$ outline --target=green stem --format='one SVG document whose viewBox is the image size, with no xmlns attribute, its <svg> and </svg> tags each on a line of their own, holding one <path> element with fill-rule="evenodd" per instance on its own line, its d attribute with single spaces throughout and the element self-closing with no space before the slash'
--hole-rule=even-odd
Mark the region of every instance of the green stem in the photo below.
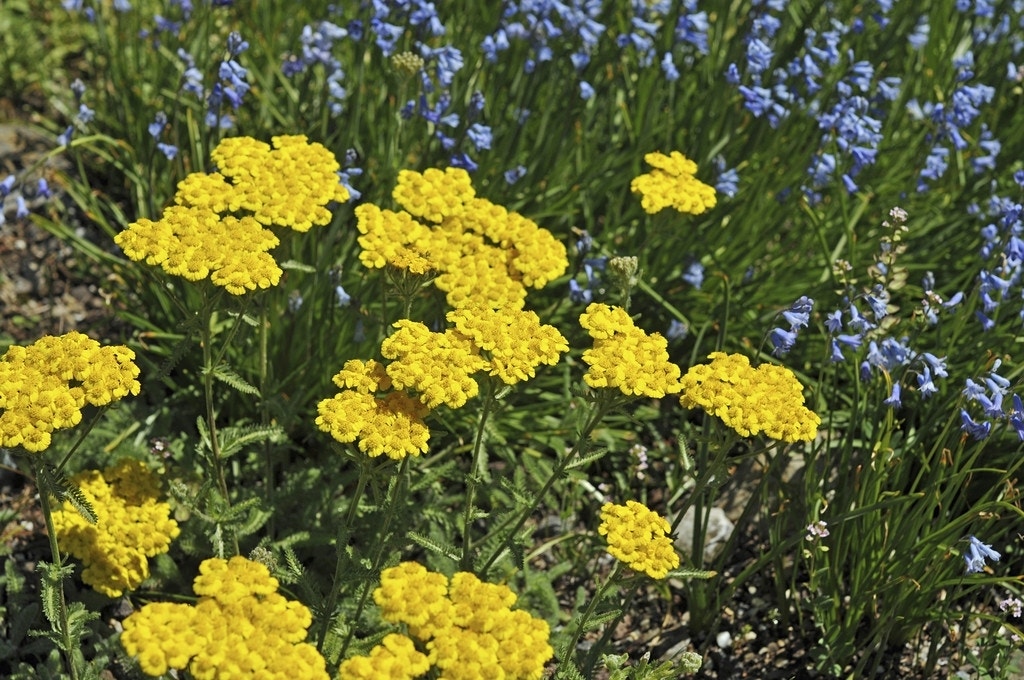
<svg viewBox="0 0 1024 680">
<path fill-rule="evenodd" d="M 229 509 L 231 505 L 223 462 L 221 458 L 216 426 L 213 383 L 214 379 L 213 334 L 211 329 L 213 305 L 209 299 L 204 299 L 201 311 L 201 335 L 203 358 L 203 384 L 207 426 L 210 438 L 210 458 L 215 479 L 224 502 Z M 234 553 L 239 554 L 238 537 L 231 531 Z"/>
<path fill-rule="evenodd" d="M 572 450 L 561 458 L 541 489 L 535 494 L 533 502 L 520 513 L 511 529 L 506 532 L 502 541 L 485 563 L 478 575 L 484 579 L 489 569 L 508 548 L 534 511 L 555 483 L 563 476 L 569 465 L 587 445 L 591 434 L 598 424 L 609 411 L 622 403 L 622 394 L 608 390 L 598 391 L 598 396 L 589 419 L 579 434 Z"/>
<path fill-rule="evenodd" d="M 57 585 L 58 597 L 58 632 L 61 637 L 63 650 L 72 680 L 78 680 L 79 676 L 74 654 L 66 601 L 63 585 L 63 577 L 61 577 Z M 59 575 L 63 562 L 59 549 L 56 531 L 53 522 L 49 490 L 44 488 L 39 488 L 39 495 L 50 545 L 52 560 Z M 38 467 L 33 472 L 37 481 L 40 477 Z"/>
<path fill-rule="evenodd" d="M 587 623 L 592 616 L 597 606 L 604 598 L 608 590 L 616 580 L 621 572 L 621 563 L 616 559 L 613 569 L 608 578 L 598 589 L 589 602 L 586 609 L 576 622 L 573 632 L 568 639 L 560 655 L 560 659 L 568 659 L 575 649 L 577 644 L 585 629 Z"/>
<path fill-rule="evenodd" d="M 262 304 L 260 308 L 259 369 L 260 407 L 261 426 L 268 427 L 271 421 L 268 396 L 269 386 L 268 351 L 270 323 L 266 311 L 266 305 Z M 273 510 L 274 506 L 275 486 L 273 452 L 270 441 L 264 441 L 264 476 L 266 508 Z M 274 514 L 271 514 L 267 527 L 268 535 L 274 536 Z"/>
<path fill-rule="evenodd" d="M 370 468 L 369 460 L 364 458 L 361 465 L 356 489 L 351 499 L 343 521 L 338 531 L 336 546 L 337 558 L 335 571 L 330 592 L 328 596 L 324 619 L 318 639 L 317 648 L 322 652 L 338 600 L 340 594 L 342 571 L 345 564 L 345 549 L 358 509 L 360 502 L 368 481 Z"/>
<path fill-rule="evenodd" d="M 479 482 L 487 479 L 487 458 L 485 454 L 484 439 L 486 424 L 496 402 L 494 397 L 495 393 L 493 380 L 488 377 L 484 382 L 483 404 L 480 411 L 473 447 L 472 468 L 466 480 L 466 496 L 464 504 L 463 521 L 463 548 L 460 563 L 461 571 L 472 571 L 472 537 L 471 526 L 473 519 L 473 505 L 475 498 L 475 492 Z"/>
<path fill-rule="evenodd" d="M 390 502 L 385 501 L 385 507 L 390 507 L 390 511 L 384 513 L 384 521 L 379 534 L 379 541 L 377 550 L 372 562 L 371 570 L 374 575 L 379 574 L 380 568 L 390 547 L 389 535 L 391 520 L 400 513 L 395 508 L 400 502 L 407 487 L 404 483 L 408 476 L 408 456 L 402 460 L 401 466 L 394 478 L 392 486 L 389 490 Z M 363 584 L 362 591 L 352 618 L 353 625 L 349 626 L 347 634 L 342 646 L 340 656 L 343 658 L 352 639 L 358 621 L 369 597 L 373 583 L 372 579 L 366 579 Z"/>
</svg>

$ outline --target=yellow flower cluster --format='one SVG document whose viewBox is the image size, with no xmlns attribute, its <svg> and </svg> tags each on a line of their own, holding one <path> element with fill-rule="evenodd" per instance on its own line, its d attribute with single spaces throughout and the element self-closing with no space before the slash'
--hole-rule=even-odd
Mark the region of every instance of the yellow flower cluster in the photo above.
<svg viewBox="0 0 1024 680">
<path fill-rule="evenodd" d="M 420 274 L 432 271 L 439 274 L 433 283 L 446 294 L 449 305 L 458 307 L 473 299 L 484 299 L 496 307 L 523 307 L 527 287 L 540 288 L 564 272 L 568 265 L 565 246 L 531 220 L 475 195 L 468 173 L 463 168 L 429 169 L 422 173 L 402 170 L 392 196 L 404 209 L 394 213 L 365 203 L 357 209 L 361 263 L 370 268 L 380 268 L 388 265 Z"/>
<path fill-rule="evenodd" d="M 149 603 L 125 619 L 121 643 L 130 655 L 137 657 L 142 671 L 151 676 L 162 676 L 172 669 L 187 670 L 196 680 L 225 680 L 263 678 L 267 680 L 301 678 L 312 680 L 327 680 L 326 664 L 314 646 L 304 642 L 312 617 L 308 608 L 296 601 L 289 601 L 277 592 L 278 584 L 264 565 L 236 556 L 228 561 L 220 558 L 206 559 L 200 566 L 200 574 L 194 581 L 194 591 L 199 597 L 197 604 Z"/>
<path fill-rule="evenodd" d="M 682 379 L 681 404 L 688 409 L 698 407 L 717 417 L 742 436 L 748 437 L 764 432 L 768 437 L 785 442 L 810 441 L 815 437 L 821 418 L 805 407 L 801 385 L 791 371 L 781 366 L 764 364 L 754 369 L 744 355 L 715 352 L 709 355 L 712 363 L 693 366 Z"/>
<path fill-rule="evenodd" d="M 385 455 L 393 459 L 400 459 L 409 455 L 416 456 L 428 450 L 429 429 L 422 420 L 430 409 L 403 390 L 391 391 L 392 383 L 381 364 L 372 361 L 349 360 L 332 381 L 343 390 L 333 397 L 321 401 L 318 405 L 317 426 L 340 442 L 346 443 L 358 440 L 359 449 L 371 457 Z"/>
<path fill-rule="evenodd" d="M 226 138 L 210 153 L 221 172 L 191 174 L 179 183 L 174 199 L 176 205 L 166 208 L 159 220 L 140 219 L 114 238 L 130 259 L 161 267 L 169 274 L 196 281 L 209 277 L 213 283 L 236 295 L 278 284 L 282 272 L 268 251 L 279 245 L 278 237 L 264 226 L 289 227 L 300 233 L 329 222 L 332 216 L 325 206 L 332 201 L 346 201 L 350 196 L 336 175 L 340 167 L 332 153 L 319 143 L 310 143 L 302 135 L 273 137 L 273 147 L 249 137 Z"/>
<path fill-rule="evenodd" d="M 53 430 L 72 427 L 81 421 L 81 409 L 87 405 L 104 406 L 129 394 L 137 395 L 141 387 L 137 379 L 140 371 L 134 362 L 135 352 L 123 346 L 103 346 L 81 333 L 71 332 L 61 336 L 45 336 L 29 346 L 11 346 L 0 359 L 0 447 L 22 446 L 26 451 L 39 452 L 49 447 Z"/>
<path fill-rule="evenodd" d="M 426 452 L 430 432 L 422 420 L 431 410 L 442 404 L 457 409 L 480 392 L 474 373 L 485 371 L 510 385 L 535 376 L 536 367 L 542 364 L 553 365 L 568 348 L 567 342 L 554 326 L 543 325 L 535 313 L 514 307 L 495 309 L 475 304 L 450 311 L 446 318 L 455 326 L 442 332 L 432 332 L 422 323 L 404 319 L 392 324 L 396 330 L 381 343 L 381 353 L 388 363 L 349 361 L 333 380 L 343 391 L 318 403 L 317 426 L 344 444 L 358 440 L 360 450 L 373 457 L 383 454 L 396 460 Z"/>
<path fill-rule="evenodd" d="M 449 329 L 443 333 L 431 332 L 424 324 L 403 318 L 393 325 L 397 330 L 381 343 L 381 355 L 390 361 L 385 370 L 397 389 L 413 389 L 420 393 L 420 398 L 427 407 L 432 409 L 443 403 L 452 408 L 460 408 L 468 399 L 478 395 L 478 383 L 470 376 L 486 367 L 487 363 L 478 353 L 470 340 Z"/>
<path fill-rule="evenodd" d="M 512 610 L 517 597 L 507 586 L 482 582 L 472 573 L 458 572 L 449 581 L 444 575 L 435 573 L 414 562 L 406 562 L 383 571 L 380 586 L 373 594 L 386 621 L 406 624 L 411 635 L 425 644 L 429 663 L 439 671 L 439 677 L 448 680 L 478 680 L 482 678 L 496 678 L 536 680 L 542 677 L 544 665 L 554 654 L 549 642 L 550 631 L 547 623 L 522 610 Z"/>
<path fill-rule="evenodd" d="M 628 396 L 644 396 L 658 398 L 679 392 L 680 367 L 669 361 L 666 338 L 657 333 L 649 335 L 637 327 L 624 309 L 593 302 L 580 317 L 580 322 L 594 340 L 593 348 L 584 351 L 582 359 L 590 366 L 583 379 L 592 388 L 617 388 Z"/>
<path fill-rule="evenodd" d="M 170 506 L 162 501 L 157 478 L 143 463 L 133 460 L 125 460 L 102 471 L 85 471 L 73 477 L 72 481 L 82 492 L 94 510 L 97 524 L 90 524 L 69 502 L 53 513 L 54 527 L 61 545 L 84 564 L 82 580 L 97 591 L 113 598 L 136 588 L 149 577 L 148 558 L 169 551 L 170 542 L 181 533 L 177 524 L 170 516 Z"/>
<path fill-rule="evenodd" d="M 624 506 L 606 502 L 601 511 L 602 522 L 598 529 L 599 534 L 606 537 L 609 553 L 626 564 L 635 571 L 642 572 L 655 579 L 664 579 L 669 571 L 678 567 L 680 561 L 669 536 L 670 526 L 667 520 L 637 501 L 627 501 Z"/>
<path fill-rule="evenodd" d="M 678 151 L 672 151 L 669 156 L 657 152 L 645 154 L 645 161 L 654 168 L 651 172 L 640 175 L 633 179 L 630 186 L 632 191 L 641 195 L 641 203 L 644 210 L 651 215 L 667 207 L 673 208 L 679 212 L 698 215 L 715 206 L 717 202 L 714 188 L 699 181 L 694 176 L 697 171 L 697 165 Z"/>
<path fill-rule="evenodd" d="M 416 649 L 414 641 L 406 636 L 398 634 L 389 634 L 367 656 L 355 656 L 345 660 L 340 667 L 339 677 L 348 680 L 378 680 L 384 678 L 391 680 L 411 680 L 427 672 L 431 666 L 427 656 Z"/>
<path fill-rule="evenodd" d="M 506 384 L 511 385 L 535 377 L 535 368 L 541 364 L 553 365 L 557 363 L 560 355 L 568 350 L 568 342 L 555 327 L 542 324 L 536 313 L 513 308 L 498 309 L 476 306 L 465 306 L 447 313 L 447 320 L 454 324 L 457 333 L 469 339 L 474 346 L 489 358 L 489 364 L 485 368 L 491 376 L 496 376 Z"/>
</svg>

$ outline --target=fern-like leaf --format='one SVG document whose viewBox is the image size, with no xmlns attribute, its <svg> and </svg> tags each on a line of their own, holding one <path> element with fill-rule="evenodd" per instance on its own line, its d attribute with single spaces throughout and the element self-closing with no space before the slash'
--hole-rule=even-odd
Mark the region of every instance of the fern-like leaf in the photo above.
<svg viewBox="0 0 1024 680">
<path fill-rule="evenodd" d="M 51 464 L 45 464 L 40 468 L 37 479 L 41 492 L 47 493 L 52 496 L 61 504 L 68 502 L 91 524 L 96 525 L 97 517 L 89 500 L 77 485 L 72 482 L 64 473 Z"/>
<path fill-rule="evenodd" d="M 462 556 L 459 548 L 453 545 L 439 542 L 434 540 L 429 537 L 414 531 L 410 531 L 406 533 L 406 537 L 426 549 L 455 561 L 460 561 Z"/>
<path fill-rule="evenodd" d="M 244 379 L 231 369 L 224 366 L 216 366 L 212 374 L 214 378 L 228 385 L 237 391 L 241 393 L 254 396 L 259 394 L 259 390 Z"/>
</svg>

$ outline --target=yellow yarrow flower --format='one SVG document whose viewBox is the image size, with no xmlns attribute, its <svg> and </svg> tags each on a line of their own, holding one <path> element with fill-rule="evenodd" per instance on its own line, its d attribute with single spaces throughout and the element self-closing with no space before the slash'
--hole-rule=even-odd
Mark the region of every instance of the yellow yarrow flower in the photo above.
<svg viewBox="0 0 1024 680">
<path fill-rule="evenodd" d="M 447 318 L 460 334 L 470 339 L 474 346 L 483 351 L 489 362 L 485 370 L 510 385 L 535 377 L 535 368 L 541 364 L 555 365 L 562 353 L 568 351 L 568 342 L 555 327 L 541 324 L 536 313 L 511 307 L 498 309 L 470 304 L 456 309 L 447 314 Z"/>
<path fill-rule="evenodd" d="M 171 669 L 188 670 L 194 678 L 206 680 L 229 680 L 258 677 L 270 680 L 289 680 L 293 678 L 327 680 L 326 664 L 314 646 L 304 641 L 313 618 L 308 608 L 298 602 L 287 600 L 277 592 L 278 584 L 264 565 L 237 556 L 227 560 L 215 557 L 200 564 L 200 575 L 194 581 L 195 592 L 200 596 L 196 605 L 158 602 L 147 604 L 125 619 L 121 642 L 128 654 L 137 658 L 144 674 L 161 677 Z"/>
<path fill-rule="evenodd" d="M 329 224 L 332 216 L 325 206 L 332 201 L 345 202 L 350 198 L 337 173 L 341 168 L 333 153 L 319 143 L 310 143 L 304 135 L 284 135 L 272 137 L 273 150 L 269 145 L 249 137 L 225 138 L 211 153 L 211 158 L 216 163 L 221 174 L 233 182 L 235 193 L 240 194 L 239 205 L 251 213 L 259 224 L 288 227 L 300 232 L 307 232 L 312 226 Z"/>
<path fill-rule="evenodd" d="M 408 213 L 384 210 L 370 203 L 363 203 L 355 209 L 358 230 L 362 234 L 357 240 L 362 250 L 359 255 L 360 262 L 367 268 L 382 268 L 387 264 L 416 274 L 425 274 L 440 267 L 428 257 L 433 245 L 432 233 L 429 228 L 413 219 Z"/>
<path fill-rule="evenodd" d="M 543 676 L 544 665 L 553 655 L 548 624 L 524 611 L 512 609 L 517 597 L 506 585 L 485 583 L 469 571 L 456 573 L 450 581 L 443 575 L 431 572 L 418 563 L 406 562 L 381 572 L 381 585 L 373 594 L 385 620 L 406 625 L 414 638 L 426 643 L 430 663 L 440 671 L 440 677 L 456 680 L 476 680 L 483 678 L 538 680 Z"/>
<path fill-rule="evenodd" d="M 223 287 L 231 294 L 240 295 L 248 291 L 278 285 L 282 272 L 268 251 L 279 244 L 279 239 L 251 217 L 222 216 L 210 209 L 180 206 L 166 208 L 160 220 L 139 219 L 113 238 L 129 259 L 161 267 L 169 274 L 196 281 L 209 277 L 214 284 Z"/>
<path fill-rule="evenodd" d="M 98 522 L 91 524 L 68 502 L 53 513 L 54 527 L 62 548 L 83 562 L 82 580 L 97 591 L 113 598 L 136 588 L 149 577 L 148 558 L 168 551 L 171 541 L 181 533 L 177 523 L 170 518 L 171 507 L 161 500 L 157 478 L 142 462 L 127 459 L 102 471 L 86 471 L 74 476 L 71 481 L 79 488 L 94 510 Z"/>
<path fill-rule="evenodd" d="M 72 427 L 81 421 L 81 410 L 87 405 L 104 406 L 129 394 L 138 395 L 140 388 L 134 352 L 125 346 L 103 346 L 83 334 L 74 331 L 61 336 L 45 336 L 29 346 L 11 346 L 0 359 L 0 447 L 20 447 L 31 452 L 41 452 L 50 446 L 52 431 Z"/>
<path fill-rule="evenodd" d="M 680 212 L 698 215 L 715 206 L 717 202 L 714 188 L 699 181 L 694 176 L 697 171 L 697 165 L 678 151 L 672 151 L 669 156 L 656 152 L 645 154 L 644 159 L 654 169 L 633 179 L 630 186 L 633 193 L 640 194 L 642 207 L 648 214 L 655 214 L 668 206 Z"/>
<path fill-rule="evenodd" d="M 427 656 L 416 649 L 413 640 L 403 635 L 389 634 L 365 656 L 355 656 L 345 660 L 339 668 L 339 677 L 356 680 L 377 680 L 383 678 L 391 680 L 410 680 L 426 673 L 431 667 Z"/>
<path fill-rule="evenodd" d="M 655 579 L 664 579 L 669 571 L 678 567 L 680 561 L 669 536 L 670 526 L 667 520 L 637 501 L 627 501 L 625 505 L 606 503 L 601 510 L 602 522 L 597 530 L 599 534 L 606 537 L 609 553 L 636 571 L 644 573 Z"/>
<path fill-rule="evenodd" d="M 431 168 L 421 173 L 409 170 L 400 170 L 396 184 L 391 196 L 412 216 L 439 224 L 444 218 L 461 213 L 465 204 L 476 195 L 468 172 L 461 168 L 450 167 L 443 170 Z"/>
<path fill-rule="evenodd" d="M 422 173 L 402 170 L 392 196 L 405 209 L 397 213 L 364 204 L 357 209 L 361 262 L 370 269 L 390 265 L 417 273 L 438 272 L 434 285 L 446 293 L 448 304 L 457 307 L 473 299 L 485 300 L 494 306 L 523 306 L 528 287 L 540 288 L 564 273 L 568 266 L 566 247 L 549 232 L 527 218 L 476 196 L 467 171 L 456 168 L 426 170 Z"/>
<path fill-rule="evenodd" d="M 424 324 L 403 318 L 392 325 L 397 330 L 381 343 L 381 354 L 391 362 L 385 368 L 395 388 L 413 390 L 419 393 L 419 398 L 427 407 L 432 409 L 443 403 L 452 408 L 459 408 L 479 392 L 478 382 L 471 377 L 476 372 L 488 367 L 488 363 L 468 339 L 450 330 L 442 333 L 431 332 Z"/>
<path fill-rule="evenodd" d="M 371 457 L 385 455 L 395 460 L 410 456 L 417 456 L 428 451 L 429 429 L 422 420 L 431 410 L 419 400 L 402 391 L 394 391 L 378 396 L 377 392 L 385 392 L 392 387 L 391 379 L 386 373 L 382 365 L 374 361 L 349 360 L 333 380 L 343 390 L 333 397 L 319 402 L 316 425 L 342 444 L 358 441 L 359 449 Z"/>
<path fill-rule="evenodd" d="M 580 323 L 594 339 L 593 348 L 584 351 L 583 361 L 590 366 L 583 379 L 592 388 L 616 388 L 628 396 L 643 396 L 658 398 L 679 392 L 680 367 L 669 361 L 666 338 L 657 333 L 649 335 L 637 327 L 624 309 L 593 302 L 580 317 Z"/>
<path fill-rule="evenodd" d="M 712 363 L 693 366 L 682 379 L 681 404 L 688 409 L 698 407 L 719 418 L 728 426 L 746 438 L 762 433 L 774 439 L 787 442 L 812 441 L 816 435 L 821 418 L 805 407 L 802 386 L 790 370 L 776 365 L 764 364 L 754 369 L 744 355 L 715 352 L 709 355 Z"/>
</svg>

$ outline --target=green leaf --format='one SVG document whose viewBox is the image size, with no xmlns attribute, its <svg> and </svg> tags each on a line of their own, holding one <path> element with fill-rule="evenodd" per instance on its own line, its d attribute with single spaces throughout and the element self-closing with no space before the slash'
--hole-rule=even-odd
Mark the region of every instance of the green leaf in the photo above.
<svg viewBox="0 0 1024 680">
<path fill-rule="evenodd" d="M 461 561 L 461 550 L 455 546 L 450 544 L 444 544 L 433 540 L 429 537 L 414 531 L 410 531 L 406 533 L 406 537 L 424 548 L 454 561 Z"/>
<path fill-rule="evenodd" d="M 224 366 L 216 366 L 212 373 L 214 378 L 230 386 L 240 393 L 256 396 L 259 395 L 259 390 L 244 379 L 232 370 Z"/>
<path fill-rule="evenodd" d="M 47 463 L 38 470 L 37 480 L 41 490 L 48 493 L 56 499 L 59 504 L 66 502 L 70 503 L 89 523 L 95 525 L 97 521 L 95 512 L 88 499 L 78 486 L 73 483 L 63 471 L 57 469 L 54 465 Z"/>
</svg>

